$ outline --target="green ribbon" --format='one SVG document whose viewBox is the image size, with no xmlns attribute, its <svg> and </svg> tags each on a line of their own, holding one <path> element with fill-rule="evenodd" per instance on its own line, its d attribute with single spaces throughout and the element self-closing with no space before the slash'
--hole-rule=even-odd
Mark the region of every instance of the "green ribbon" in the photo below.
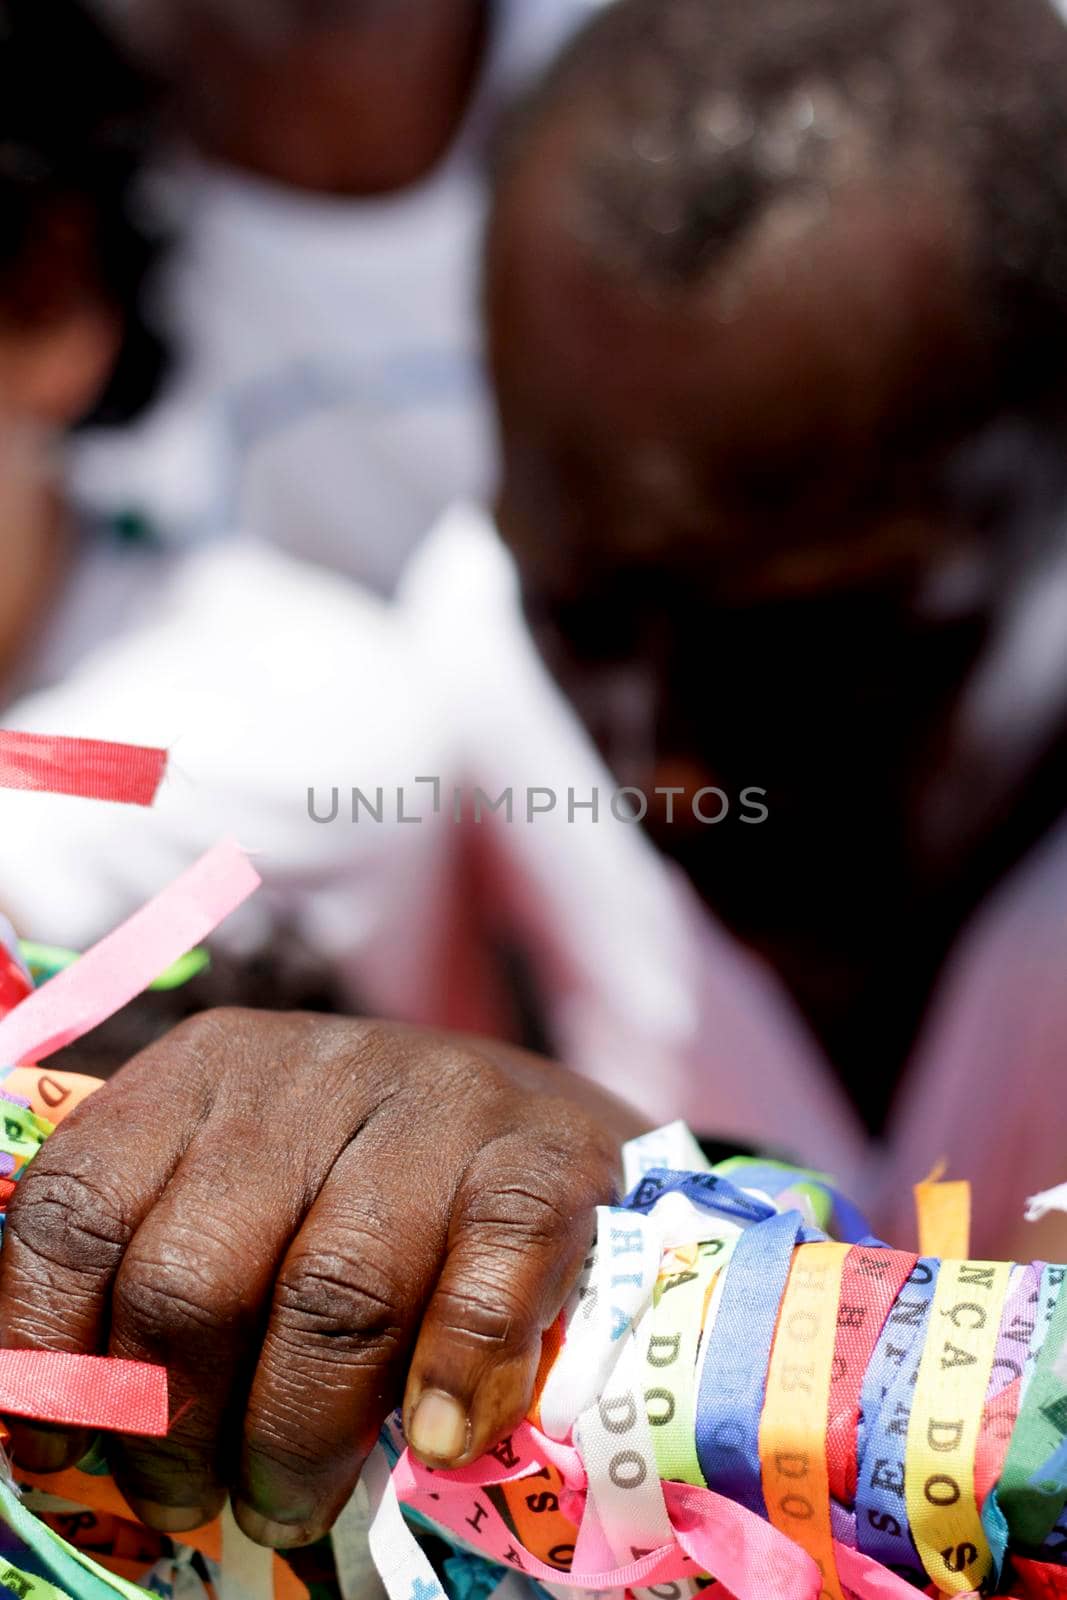
<svg viewBox="0 0 1067 1600">
<path fill-rule="evenodd" d="M 995 1491 L 997 1504 L 1005 1517 L 1013 1543 L 1029 1547 L 1039 1547 L 1055 1525 L 1067 1500 L 1067 1483 L 1061 1479 L 1035 1479 L 1043 1465 L 1055 1453 L 1067 1435 L 1067 1383 L 1054 1369 L 1067 1341 L 1067 1291 L 1062 1287 L 1032 1376 L 1022 1402 L 1000 1478 Z"/>
<path fill-rule="evenodd" d="M 74 964 L 79 958 L 79 953 L 65 948 L 21 940 L 19 944 L 20 952 L 36 983 L 43 983 Z M 169 991 L 184 985 L 210 966 L 210 955 L 206 949 L 198 948 L 188 952 L 171 965 L 148 986 L 151 991 Z"/>
</svg>

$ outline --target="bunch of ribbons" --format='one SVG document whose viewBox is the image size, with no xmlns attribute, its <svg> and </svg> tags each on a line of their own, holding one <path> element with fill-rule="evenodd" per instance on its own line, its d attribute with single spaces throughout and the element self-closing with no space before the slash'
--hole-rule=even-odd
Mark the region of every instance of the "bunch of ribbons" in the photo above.
<svg viewBox="0 0 1067 1600">
<path fill-rule="evenodd" d="M 628 1148 L 630 1193 L 622 1208 L 605 1208 L 580 1283 L 547 1341 L 535 1404 L 526 1421 L 484 1461 L 459 1472 L 429 1472 L 405 1452 L 395 1422 L 382 1438 L 387 1465 L 372 1466 L 378 1510 L 372 1541 L 392 1600 L 430 1600 L 442 1590 L 415 1542 L 404 1534 L 400 1511 L 438 1529 L 454 1546 L 557 1596 L 592 1590 L 607 1600 L 685 1600 L 713 1582 L 738 1600 L 903 1600 L 908 1594 L 1067 1597 L 1067 1297 L 1064 1267 L 967 1260 L 967 1185 L 927 1183 L 919 1191 L 921 1255 L 895 1250 L 870 1237 L 863 1219 L 819 1176 L 767 1162 L 736 1160 L 711 1169 L 685 1128 L 674 1124 Z"/>
</svg>

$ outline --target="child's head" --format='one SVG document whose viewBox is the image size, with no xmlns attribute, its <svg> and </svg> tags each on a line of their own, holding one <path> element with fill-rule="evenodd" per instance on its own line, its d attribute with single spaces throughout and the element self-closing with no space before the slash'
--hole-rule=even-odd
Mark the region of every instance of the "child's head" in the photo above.
<svg viewBox="0 0 1067 1600">
<path fill-rule="evenodd" d="M 1067 30 L 1044 0 L 618 0 L 578 41 L 530 103 L 502 162 L 489 246 L 487 303 L 505 463 L 500 519 L 522 565 L 530 608 L 558 637 L 562 675 L 582 706 L 618 665 L 642 672 L 646 726 L 634 726 L 637 695 L 614 696 L 626 709 L 609 752 L 633 782 L 769 788 L 772 826 L 662 831 L 706 893 L 744 925 L 810 926 L 813 894 L 836 896 L 838 911 L 910 892 L 963 848 L 984 802 L 1003 806 L 994 758 L 953 810 L 936 784 L 958 751 L 964 690 L 995 637 L 1004 609 L 1061 529 L 1067 486 Z M 645 759 L 654 732 L 656 760 L 637 775 L 627 758 Z"/>
<path fill-rule="evenodd" d="M 0 427 L 66 427 L 94 411 L 118 420 L 132 413 L 149 394 L 158 376 L 161 349 L 142 319 L 141 296 L 155 248 L 142 223 L 136 183 L 148 114 L 147 91 L 106 37 L 73 0 L 0 0 Z"/>
<path fill-rule="evenodd" d="M 309 190 L 352 195 L 389 191 L 420 178 L 443 153 L 463 112 L 474 77 L 485 25 L 486 0 L 134 0 L 128 7 L 131 32 L 175 88 L 184 125 L 208 153 L 269 178 Z"/>
</svg>

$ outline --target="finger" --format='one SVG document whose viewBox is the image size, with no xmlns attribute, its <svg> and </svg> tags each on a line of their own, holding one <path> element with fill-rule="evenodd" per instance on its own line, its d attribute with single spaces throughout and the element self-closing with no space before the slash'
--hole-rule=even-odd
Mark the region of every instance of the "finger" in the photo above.
<svg viewBox="0 0 1067 1600">
<path fill-rule="evenodd" d="M 422 1324 L 405 1390 L 404 1429 L 411 1448 L 429 1466 L 458 1466 L 475 1459 L 509 1433 L 530 1407 L 544 1332 L 556 1317 L 588 1251 L 597 1204 L 610 1202 L 616 1195 L 615 1160 L 610 1150 L 562 1148 L 516 1135 L 491 1143 L 467 1171 L 454 1208 L 447 1259 Z"/>
<path fill-rule="evenodd" d="M 231 1069 L 223 1079 L 210 1117 L 188 1149 L 166 1189 L 129 1244 L 113 1289 L 110 1353 L 123 1358 L 159 1362 L 168 1368 L 174 1421 L 166 1439 L 121 1438 L 109 1448 L 109 1460 L 119 1485 L 141 1519 L 161 1532 L 180 1533 L 210 1520 L 220 1509 L 237 1460 L 244 1400 L 255 1364 L 275 1276 L 304 1215 L 344 1143 L 349 1122 L 344 1108 L 322 1096 L 312 1078 L 285 1073 L 286 1034 L 276 1032 L 277 1073 L 242 1072 L 232 1066 L 243 1041 L 236 1037 L 228 1047 Z M 298 1149 L 294 1149 L 293 1126 L 301 1128 Z"/>
<path fill-rule="evenodd" d="M 277 1165 L 269 1174 L 250 1162 L 231 1191 L 234 1150 L 247 1149 L 254 1129 L 236 1119 L 224 1118 L 209 1124 L 130 1243 L 114 1285 L 110 1354 L 127 1359 L 157 1362 L 167 1367 L 173 1423 L 163 1439 L 118 1438 L 108 1443 L 108 1460 L 118 1485 L 141 1520 L 162 1532 L 177 1533 L 200 1526 L 215 1516 L 225 1500 L 226 1465 L 223 1446 L 228 1423 L 238 1428 L 240 1396 L 254 1359 L 259 1322 L 269 1298 L 274 1271 L 285 1250 L 294 1223 L 287 1206 L 278 1207 Z"/>
<path fill-rule="evenodd" d="M 284 1262 L 248 1406 L 244 1450 L 234 1508 L 238 1523 L 251 1538 L 280 1549 L 310 1542 L 327 1530 L 350 1496 L 382 1420 L 399 1403 L 405 1363 L 445 1245 L 451 1192 L 447 1175 L 468 1156 L 451 1143 L 445 1150 L 438 1130 L 433 1153 L 426 1146 L 426 1133 L 406 1114 L 372 1119 L 338 1162 Z"/>
<path fill-rule="evenodd" d="M 170 1116 L 162 1120 L 151 1063 L 136 1057 L 110 1084 L 82 1103 L 44 1145 L 21 1178 L 8 1213 L 0 1265 L 0 1347 L 97 1354 L 105 1349 L 111 1288 L 131 1239 L 181 1156 L 185 1129 L 200 1117 L 200 1083 L 195 1073 L 174 1084 Z M 32 1470 L 52 1471 L 70 1465 L 84 1454 L 88 1441 L 85 1433 L 13 1423 L 11 1448 L 16 1459 Z"/>
<path fill-rule="evenodd" d="M 83 1429 L 69 1429 L 45 1423 L 33 1423 L 14 1418 L 6 1418 L 5 1422 L 10 1435 L 9 1453 L 17 1463 L 29 1471 L 46 1474 L 63 1470 L 74 1465 L 87 1454 L 93 1443 L 93 1434 Z"/>
</svg>

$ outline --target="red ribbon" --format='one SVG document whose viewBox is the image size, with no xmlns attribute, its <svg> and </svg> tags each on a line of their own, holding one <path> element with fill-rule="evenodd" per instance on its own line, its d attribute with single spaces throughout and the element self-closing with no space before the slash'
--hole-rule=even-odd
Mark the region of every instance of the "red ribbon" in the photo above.
<svg viewBox="0 0 1067 1600">
<path fill-rule="evenodd" d="M 1017 1592 L 1030 1600 L 1063 1600 L 1067 1595 L 1067 1568 L 1032 1559 L 1013 1556 L 1013 1563 L 1020 1581 Z"/>
<path fill-rule="evenodd" d="M 918 1257 L 901 1252 L 855 1246 L 846 1257 L 842 1277 L 828 1407 L 826 1446 L 829 1486 L 832 1494 L 842 1505 L 854 1505 L 857 1474 L 857 1430 L 862 1382 L 881 1331 L 900 1291 L 915 1266 Z"/>
<path fill-rule="evenodd" d="M 33 986 L 14 956 L 0 939 L 0 1015 L 5 1014 L 24 999 L 32 992 Z"/>
<path fill-rule="evenodd" d="M 166 750 L 104 741 L 34 734 L 20 731 L 0 730 L 0 788 L 45 792 L 149 807 L 153 802 L 167 765 Z"/>
<path fill-rule="evenodd" d="M 113 1358 L 26 1350 L 0 1350 L 0 1412 L 60 1425 L 158 1437 L 166 1434 L 169 1422 L 169 1407 L 166 1369 L 161 1366 Z"/>
</svg>

